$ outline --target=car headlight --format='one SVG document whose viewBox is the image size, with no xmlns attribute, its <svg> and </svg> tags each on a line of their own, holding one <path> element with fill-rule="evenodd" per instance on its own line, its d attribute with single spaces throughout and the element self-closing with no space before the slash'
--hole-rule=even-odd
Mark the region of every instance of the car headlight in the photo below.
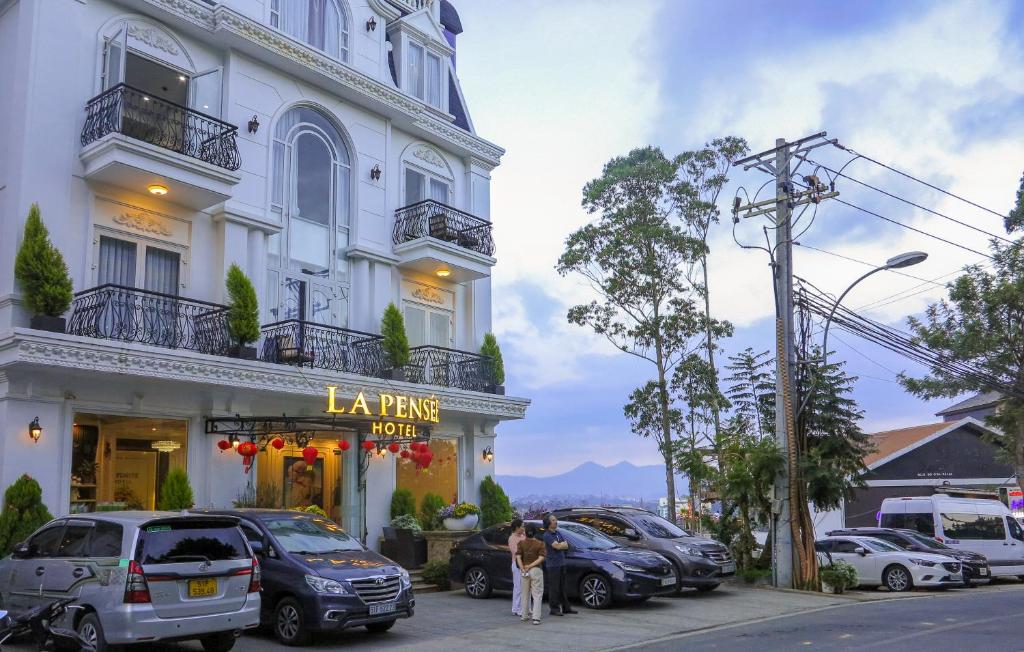
<svg viewBox="0 0 1024 652">
<path fill-rule="evenodd" d="M 646 572 L 646 569 L 620 561 L 612 561 L 613 564 L 622 570 L 628 572 Z"/>
<path fill-rule="evenodd" d="M 305 575 L 305 581 L 316 593 L 339 595 L 344 595 L 348 593 L 345 587 L 339 582 L 329 579 L 313 575 Z"/>
<path fill-rule="evenodd" d="M 910 562 L 916 565 L 926 567 L 934 567 L 936 564 L 936 562 L 926 560 L 917 558 L 909 558 Z"/>
<path fill-rule="evenodd" d="M 692 556 L 703 557 L 703 553 L 698 547 L 691 545 L 684 544 L 680 545 L 674 545 L 676 550 L 684 554 Z"/>
<path fill-rule="evenodd" d="M 411 586 L 411 578 L 409 572 L 403 568 L 399 568 L 399 572 L 403 586 L 407 587 Z"/>
</svg>

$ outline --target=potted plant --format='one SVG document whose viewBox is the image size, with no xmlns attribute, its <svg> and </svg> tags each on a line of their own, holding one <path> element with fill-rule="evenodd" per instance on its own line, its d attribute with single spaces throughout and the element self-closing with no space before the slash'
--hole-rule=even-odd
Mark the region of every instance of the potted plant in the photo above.
<svg viewBox="0 0 1024 652">
<path fill-rule="evenodd" d="M 463 502 L 456 504 L 451 504 L 444 507 L 438 512 L 438 517 L 442 522 L 446 530 L 453 531 L 464 531 L 474 529 L 477 525 L 479 520 L 480 510 L 477 506 L 471 503 Z"/>
<path fill-rule="evenodd" d="M 34 531 L 53 519 L 42 499 L 42 491 L 38 482 L 26 474 L 10 485 L 4 493 L 3 508 L 0 514 L 0 556 L 5 556 L 13 550 L 16 545 L 25 541 Z"/>
<path fill-rule="evenodd" d="M 427 492 L 422 499 L 419 515 L 420 522 L 425 530 L 440 530 L 441 524 L 438 515 L 440 511 L 446 504 L 443 498 L 438 494 L 431 492 Z"/>
<path fill-rule="evenodd" d="M 404 368 L 409 362 L 410 357 L 408 340 L 405 328 L 403 316 L 394 303 L 390 303 L 383 314 L 381 325 L 381 334 L 383 338 L 382 346 L 391 366 L 392 380 L 405 380 L 405 372 Z"/>
<path fill-rule="evenodd" d="M 842 561 L 833 561 L 835 562 L 821 568 L 819 572 L 819 577 L 822 583 L 823 591 L 827 593 L 842 594 L 847 588 L 851 588 L 857 586 L 857 573 L 855 568 L 849 563 Z"/>
<path fill-rule="evenodd" d="M 493 394 L 505 395 L 505 386 L 504 388 L 505 377 L 502 354 L 495 336 L 491 333 L 485 333 L 480 350 L 481 355 L 488 357 L 492 360 L 492 375 L 491 379 L 493 382 L 488 388 Z"/>
<path fill-rule="evenodd" d="M 226 285 L 230 303 L 227 319 L 227 328 L 233 344 L 229 352 L 229 356 L 250 360 L 256 360 L 256 348 L 247 345 L 257 340 L 260 334 L 258 312 L 258 304 L 255 289 L 252 283 L 238 265 L 233 263 L 227 272 Z"/>
<path fill-rule="evenodd" d="M 16 256 L 14 274 L 23 294 L 25 303 L 33 314 L 30 323 L 31 328 L 53 332 L 65 333 L 65 320 L 63 316 L 70 306 L 73 298 L 71 278 L 61 252 L 50 243 L 48 231 L 42 221 L 38 205 L 33 202 L 25 223 L 23 239 Z"/>
<path fill-rule="evenodd" d="M 161 488 L 158 506 L 159 510 L 178 511 L 192 508 L 194 504 L 193 492 L 186 471 L 178 466 L 170 470 Z"/>
</svg>

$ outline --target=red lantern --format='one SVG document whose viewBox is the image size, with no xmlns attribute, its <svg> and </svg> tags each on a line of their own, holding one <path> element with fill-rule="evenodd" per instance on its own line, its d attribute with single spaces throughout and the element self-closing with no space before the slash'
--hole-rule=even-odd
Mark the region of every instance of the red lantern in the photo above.
<svg viewBox="0 0 1024 652">
<path fill-rule="evenodd" d="M 284 440 L 278 436 L 271 441 L 271 446 L 277 450 L 281 450 L 284 446 Z"/>
<path fill-rule="evenodd" d="M 221 440 L 216 443 L 218 447 L 221 451 L 225 451 L 232 448 L 231 442 L 227 440 Z"/>
<path fill-rule="evenodd" d="M 428 467 L 432 461 L 433 455 L 429 450 L 420 454 L 420 465 L 424 468 Z"/>
<path fill-rule="evenodd" d="M 349 450 L 350 446 L 350 443 L 346 440 L 339 440 L 338 445 L 341 451 L 345 451 Z"/>
<path fill-rule="evenodd" d="M 373 450 L 377 445 L 372 441 L 367 440 L 367 441 L 362 442 L 361 446 L 365 451 L 369 452 Z"/>
<path fill-rule="evenodd" d="M 401 446 L 397 443 L 392 443 L 388 445 L 388 450 L 393 454 L 397 454 L 400 450 Z"/>
<path fill-rule="evenodd" d="M 243 442 L 238 445 L 236 450 L 242 457 L 252 457 L 256 455 L 259 450 L 257 445 L 252 442 Z"/>
<path fill-rule="evenodd" d="M 408 459 L 410 456 L 410 451 L 406 450 L 402 450 L 400 454 L 400 456 L 404 459 Z"/>
<path fill-rule="evenodd" d="M 318 451 L 315 447 L 307 446 L 302 451 L 302 456 L 308 466 L 312 466 L 317 459 L 318 455 Z"/>
</svg>

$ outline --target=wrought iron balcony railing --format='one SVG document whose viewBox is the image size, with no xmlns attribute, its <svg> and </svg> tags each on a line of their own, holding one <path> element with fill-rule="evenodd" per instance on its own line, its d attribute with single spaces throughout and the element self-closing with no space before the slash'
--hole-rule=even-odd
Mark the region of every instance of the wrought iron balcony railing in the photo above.
<svg viewBox="0 0 1024 652">
<path fill-rule="evenodd" d="M 86 108 L 87 115 L 81 134 L 81 142 L 83 146 L 116 132 L 232 171 L 237 170 L 241 163 L 236 141 L 237 127 L 213 117 L 152 95 L 122 83 L 88 101 Z"/>
<path fill-rule="evenodd" d="M 492 358 L 475 353 L 435 346 L 421 346 L 410 349 L 410 361 L 406 368 L 406 380 L 410 382 L 476 391 L 494 393 L 495 389 L 494 362 Z"/>
<path fill-rule="evenodd" d="M 285 320 L 261 327 L 262 343 L 259 359 L 268 362 L 305 366 L 347 372 L 374 377 L 384 377 L 389 374 L 391 366 L 382 346 L 381 336 L 348 329 L 296 320 Z"/>
<path fill-rule="evenodd" d="M 67 327 L 68 334 L 188 350 L 217 355 L 226 355 L 232 343 L 227 328 L 228 308 L 222 305 L 139 289 L 109 284 L 76 293 Z"/>
<path fill-rule="evenodd" d="M 494 255 L 495 247 L 492 235 L 492 223 L 435 200 L 427 199 L 396 210 L 393 240 L 395 245 L 426 237 L 431 237 L 452 243 L 464 248 L 489 256 Z"/>
</svg>

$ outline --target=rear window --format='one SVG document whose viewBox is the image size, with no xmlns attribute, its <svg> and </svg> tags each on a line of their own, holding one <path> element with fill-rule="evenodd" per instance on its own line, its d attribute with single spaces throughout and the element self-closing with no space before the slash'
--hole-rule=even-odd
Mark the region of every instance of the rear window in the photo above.
<svg viewBox="0 0 1024 652">
<path fill-rule="evenodd" d="M 942 513 L 941 517 L 944 534 L 948 538 L 974 540 L 1006 540 L 1006 535 L 1003 520 L 1000 516 L 968 513 Z"/>
<path fill-rule="evenodd" d="M 883 513 L 880 522 L 880 527 L 898 529 L 907 529 L 917 531 L 930 537 L 935 535 L 932 513 Z"/>
<path fill-rule="evenodd" d="M 120 557 L 123 530 L 121 525 L 102 521 L 97 521 L 93 531 L 92 538 L 90 545 L 89 556 L 94 557 Z"/>
<path fill-rule="evenodd" d="M 219 561 L 249 559 L 249 554 L 240 530 L 233 524 L 209 522 L 184 521 L 171 523 L 154 523 L 144 526 L 140 533 L 135 557 L 142 565 L 155 564 L 180 563 L 196 561 Z"/>
</svg>

